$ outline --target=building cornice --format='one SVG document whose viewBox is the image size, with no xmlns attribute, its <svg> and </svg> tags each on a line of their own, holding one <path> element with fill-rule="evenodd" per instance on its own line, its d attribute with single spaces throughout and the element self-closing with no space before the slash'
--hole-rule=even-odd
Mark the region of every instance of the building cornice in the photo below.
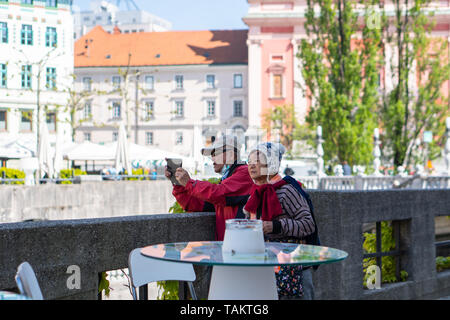
<svg viewBox="0 0 450 320">
<path fill-rule="evenodd" d="M 304 23 L 306 19 L 305 12 L 306 14 L 306 6 L 305 9 L 300 11 L 274 11 L 251 12 L 246 15 L 241 19 L 248 25 L 258 25 L 262 24 L 267 25 L 268 22 L 270 26 L 271 25 L 275 25 L 281 22 L 285 25 L 296 24 Z M 429 14 L 433 13 L 435 18 L 438 20 L 442 20 L 443 18 L 448 21 L 447 17 L 450 17 L 450 7 L 439 7 L 435 8 L 426 8 L 422 10 L 426 13 Z M 396 16 L 395 10 L 386 10 L 385 13 L 387 17 L 392 17 Z M 364 17 L 365 13 L 365 9 L 355 9 L 355 11 L 359 17 Z M 317 9 L 315 12 L 316 17 L 319 17 L 320 13 Z M 375 8 L 375 12 L 381 12 L 381 11 Z"/>
<path fill-rule="evenodd" d="M 155 69 L 164 68 L 171 69 L 169 68 L 178 69 L 183 69 L 195 67 L 200 69 L 204 69 L 218 67 L 228 67 L 232 66 L 239 67 L 244 67 L 248 66 L 248 63 L 232 63 L 228 64 L 202 64 L 180 65 L 150 65 L 130 66 L 131 70 L 143 69 L 144 68 Z M 74 71 L 90 70 L 95 71 L 95 69 L 101 70 L 108 69 L 127 68 L 127 66 L 120 65 L 116 66 L 74 66 Z"/>
</svg>

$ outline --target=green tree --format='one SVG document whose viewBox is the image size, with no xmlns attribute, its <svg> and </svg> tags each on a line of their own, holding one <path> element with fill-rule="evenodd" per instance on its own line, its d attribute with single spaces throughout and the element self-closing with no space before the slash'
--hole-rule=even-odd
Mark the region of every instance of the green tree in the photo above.
<svg viewBox="0 0 450 320">
<path fill-rule="evenodd" d="M 304 93 L 312 103 L 311 108 L 306 120 L 312 127 L 323 126 L 323 132 L 325 157 L 325 161 L 348 161 L 349 165 L 360 164 L 369 164 L 372 158 L 372 134 L 377 122 L 376 110 L 379 99 L 378 86 L 378 71 L 382 62 L 380 53 L 381 29 L 369 27 L 365 24 L 361 31 L 355 6 L 359 4 L 365 6 L 364 16 L 367 20 L 371 16 L 373 8 L 379 1 L 307 0 L 305 29 L 308 37 L 301 42 L 298 56 L 301 62 L 301 69 L 305 82 Z M 319 8 L 319 12 L 315 13 L 315 7 Z"/>
<path fill-rule="evenodd" d="M 382 110 L 382 117 L 384 128 L 383 142 L 385 155 L 392 157 L 395 166 L 407 166 L 413 162 L 419 146 L 414 142 L 426 131 L 432 131 L 434 136 L 442 139 L 433 141 L 430 146 L 430 159 L 436 158 L 439 154 L 439 144 L 443 144 L 445 127 L 444 119 L 450 115 L 448 99 L 443 93 L 442 86 L 449 79 L 450 71 L 447 49 L 447 39 L 431 38 L 431 32 L 435 25 L 432 13 L 428 14 L 426 10 L 431 0 L 410 1 L 406 0 L 393 1 L 395 10 L 394 15 L 391 19 L 384 19 L 384 48 L 392 48 L 390 55 L 385 52 L 386 62 L 390 62 L 390 70 L 393 81 L 392 88 L 384 88 L 384 96 Z"/>
<path fill-rule="evenodd" d="M 263 114 L 263 122 L 262 127 L 270 132 L 272 128 L 279 130 L 280 139 L 280 143 L 286 147 L 288 153 L 291 152 L 294 140 L 298 140 L 298 131 L 300 127 L 296 115 L 294 105 L 284 105 L 276 106 Z"/>
</svg>

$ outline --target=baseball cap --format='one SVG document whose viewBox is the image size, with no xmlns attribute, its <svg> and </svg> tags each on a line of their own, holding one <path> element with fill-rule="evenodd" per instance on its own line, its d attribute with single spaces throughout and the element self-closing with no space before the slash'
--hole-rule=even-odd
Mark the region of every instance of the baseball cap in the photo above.
<svg viewBox="0 0 450 320">
<path fill-rule="evenodd" d="M 219 138 L 216 138 L 216 139 L 211 147 L 209 147 L 201 149 L 201 151 L 202 155 L 207 156 L 211 156 L 212 152 L 216 150 L 221 150 L 228 149 L 225 147 L 234 148 L 238 154 L 241 149 L 241 145 L 238 141 L 237 137 L 236 136 L 228 135 L 224 135 Z"/>
</svg>

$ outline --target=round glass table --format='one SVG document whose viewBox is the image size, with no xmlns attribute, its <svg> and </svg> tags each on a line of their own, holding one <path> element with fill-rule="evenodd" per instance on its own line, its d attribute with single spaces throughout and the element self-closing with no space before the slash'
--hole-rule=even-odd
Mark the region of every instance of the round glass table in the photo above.
<svg viewBox="0 0 450 320">
<path fill-rule="evenodd" d="M 345 251 L 327 247 L 289 243 L 265 242 L 265 252 L 253 254 L 228 253 L 222 252 L 222 242 L 216 241 L 204 241 L 200 242 L 183 242 L 151 245 L 141 249 L 141 254 L 150 258 L 180 263 L 213 266 L 209 294 L 208 298 L 214 300 L 253 300 L 257 299 L 266 300 L 278 300 L 274 268 L 276 266 L 296 265 L 311 266 L 336 262 L 344 260 L 348 255 Z"/>
<path fill-rule="evenodd" d="M 27 296 L 12 292 L 4 291 L 0 291 L 0 300 L 31 300 L 31 298 L 27 297 Z"/>
</svg>

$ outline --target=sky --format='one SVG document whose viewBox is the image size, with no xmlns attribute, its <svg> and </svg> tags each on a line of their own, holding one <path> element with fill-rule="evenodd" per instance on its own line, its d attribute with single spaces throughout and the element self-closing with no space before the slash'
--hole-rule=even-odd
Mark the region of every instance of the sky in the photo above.
<svg viewBox="0 0 450 320">
<path fill-rule="evenodd" d="M 249 29 L 241 19 L 248 13 L 248 4 L 247 0 L 133 0 L 140 9 L 160 17 L 172 23 L 172 30 L 206 30 L 229 29 Z M 82 11 L 86 11 L 90 10 L 91 0 L 73 0 L 74 10 L 78 8 Z M 125 4 L 126 0 L 120 0 L 121 8 L 126 8 Z M 109 0 L 110 3 L 116 4 L 118 0 Z"/>
</svg>

